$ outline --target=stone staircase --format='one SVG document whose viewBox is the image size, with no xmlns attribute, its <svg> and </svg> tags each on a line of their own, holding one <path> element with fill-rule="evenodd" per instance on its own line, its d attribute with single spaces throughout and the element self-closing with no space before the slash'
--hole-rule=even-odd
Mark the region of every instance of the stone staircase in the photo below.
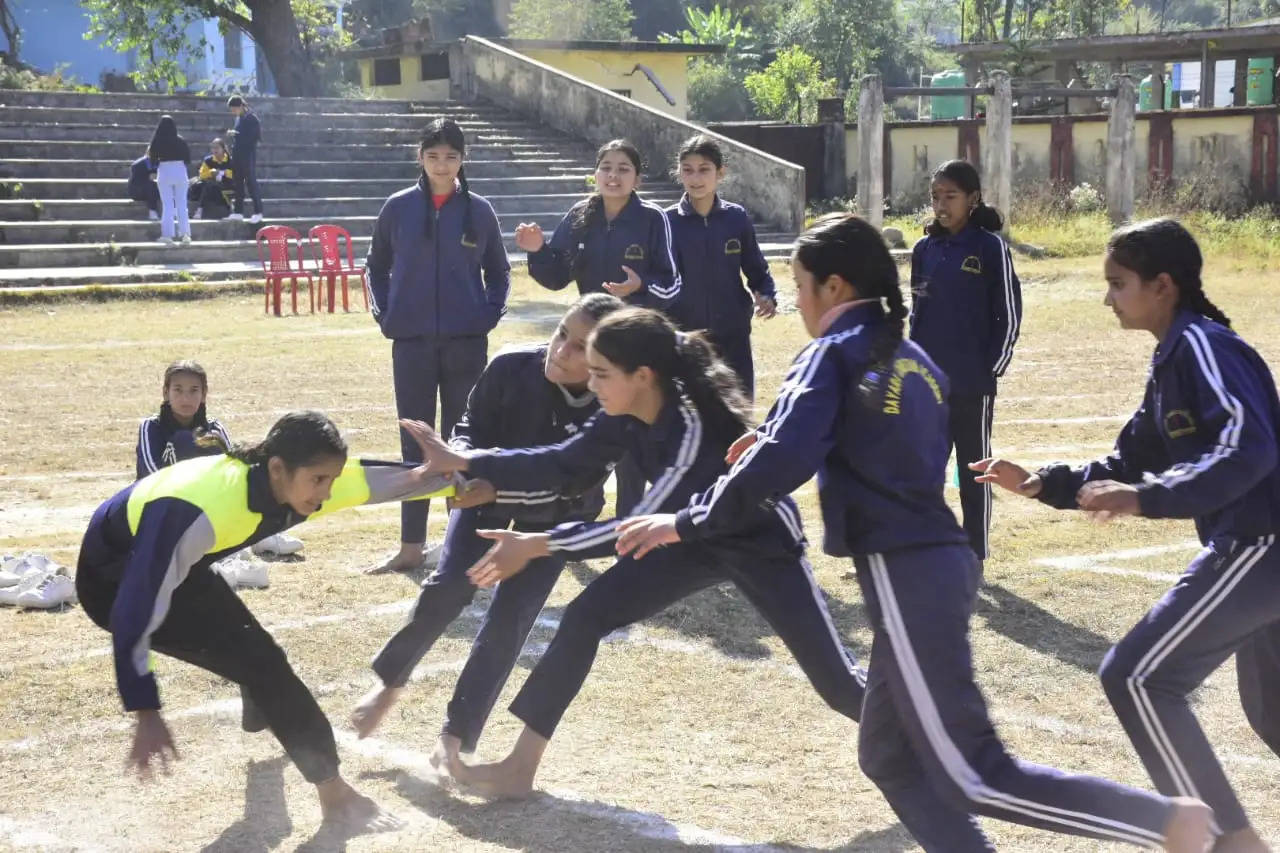
<svg viewBox="0 0 1280 853">
<path fill-rule="evenodd" d="M 170 113 L 192 148 L 193 162 L 234 122 L 221 98 L 134 94 L 120 95 L 0 91 L 0 288 L 170 282 L 254 280 L 260 268 L 254 235 L 259 226 L 244 222 L 192 220 L 193 243 L 168 247 L 157 242 L 159 225 L 125 194 L 129 163 L 144 153 L 159 115 Z M 585 178 L 594 168 L 594 146 L 488 105 L 370 100 L 261 98 L 253 103 L 264 127 L 258 162 L 267 224 L 286 224 L 302 232 L 321 222 L 341 225 L 352 234 L 357 256 L 362 262 L 376 216 L 387 196 L 417 180 L 416 142 L 421 129 L 434 116 L 449 115 L 461 125 L 468 139 L 466 171 L 472 189 L 493 202 L 514 263 L 524 261 L 512 242 L 516 223 L 532 220 L 548 231 L 586 190 Z M 665 206 L 680 197 L 677 187 L 655 176 L 643 196 Z M 790 238 L 761 226 L 760 240 L 774 256 L 788 251 Z"/>
</svg>

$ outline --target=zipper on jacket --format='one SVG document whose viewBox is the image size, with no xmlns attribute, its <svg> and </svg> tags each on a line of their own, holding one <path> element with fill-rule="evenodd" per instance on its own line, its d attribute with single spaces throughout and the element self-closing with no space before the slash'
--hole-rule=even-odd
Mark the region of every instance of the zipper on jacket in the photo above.
<svg viewBox="0 0 1280 853">
<path fill-rule="evenodd" d="M 432 203 L 433 227 L 433 248 L 435 276 L 433 295 L 434 299 L 434 314 L 433 319 L 435 327 L 435 339 L 440 339 L 440 306 L 439 293 L 441 285 L 440 276 L 440 257 L 439 244 L 440 212 Z"/>
</svg>

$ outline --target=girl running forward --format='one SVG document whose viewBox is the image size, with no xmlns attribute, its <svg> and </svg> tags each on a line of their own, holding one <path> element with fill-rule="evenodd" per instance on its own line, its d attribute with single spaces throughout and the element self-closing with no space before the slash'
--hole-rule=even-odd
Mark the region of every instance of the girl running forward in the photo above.
<svg viewBox="0 0 1280 853">
<path fill-rule="evenodd" d="M 723 154 L 715 138 L 698 134 L 685 142 L 677 156 L 677 172 L 685 192 L 680 202 L 665 209 L 672 231 L 675 255 L 682 282 L 682 296 L 672 312 L 683 328 L 706 330 L 726 362 L 738 374 L 749 397 L 754 395 L 754 369 L 750 339 L 752 314 L 766 320 L 776 315 L 776 287 L 758 243 L 751 218 L 743 207 L 723 200 L 716 191 L 725 174 Z"/>
<path fill-rule="evenodd" d="M 1204 547 L 1178 582 L 1105 657 L 1100 672 L 1104 689 L 1158 789 L 1167 794 L 1200 797 L 1213 808 L 1218 839 L 1213 851 L 1264 851 L 1269 849 L 1251 826 L 1188 702 L 1188 695 L 1234 653 L 1240 694 L 1250 725 L 1280 755 L 1280 585 L 1273 574 L 1280 566 L 1274 538 L 1280 530 L 1280 471 L 1277 467 L 1277 430 L 1280 425 L 1280 405 L 1272 375 L 1260 355 L 1232 331 L 1229 318 L 1203 293 L 1201 251 L 1189 231 L 1172 219 L 1156 219 L 1117 230 L 1108 243 L 1104 269 L 1107 286 L 1105 300 L 1123 328 L 1150 332 L 1157 341 L 1142 403 L 1121 432 L 1110 456 L 1078 467 L 1055 463 L 1034 473 L 1006 460 L 984 459 L 972 466 L 983 480 L 1062 509 L 1078 508 L 1104 517 L 1192 518 Z"/>
<path fill-rule="evenodd" d="M 603 483 L 609 470 L 603 465 L 562 492 L 552 490 L 496 491 L 490 482 L 473 479 L 454 501 L 440 565 L 427 579 L 407 624 L 388 641 L 372 663 L 380 684 L 367 694 L 353 714 L 353 726 L 366 738 L 400 698 L 416 665 L 473 598 L 476 590 L 466 572 L 492 545 L 478 530 L 511 527 L 522 532 L 541 532 L 566 522 L 595 520 L 604 504 Z M 577 434 L 600 407 L 587 386 L 586 341 L 600 319 L 623 307 L 621 300 L 602 292 L 583 296 L 562 319 L 548 344 L 504 350 L 490 363 L 472 391 L 465 414 L 455 428 L 450 446 L 459 451 L 497 447 L 517 448 L 558 443 Z M 479 736 L 534 623 L 563 568 L 566 554 L 556 553 L 534 560 L 526 570 L 497 587 L 447 708 L 447 716 L 431 762 L 442 770 L 461 753 L 474 752 Z"/>
<path fill-rule="evenodd" d="M 121 490 L 94 511 L 81 547 L 75 585 L 82 605 L 92 621 L 112 634 L 117 686 L 126 711 L 135 714 L 136 726 L 128 763 L 148 777 L 156 761 L 165 766 L 178 752 L 160 712 L 161 702 L 150 659 L 153 650 L 187 662 L 239 684 L 306 779 L 316 786 L 325 818 L 355 827 L 387 828 L 395 822 L 342 779 L 332 729 L 310 692 L 293 671 L 284 653 L 229 586 L 208 568 L 212 562 L 310 518 L 359 504 L 453 494 L 452 485 L 422 468 L 351 460 L 334 423 L 317 412 L 293 412 L 279 419 L 262 442 L 248 447 L 235 445 L 222 455 L 195 458 L 173 464 Z"/>
<path fill-rule="evenodd" d="M 971 462 L 991 455 L 990 443 L 997 382 L 1008 366 L 1019 334 L 1021 315 L 1020 285 L 1005 241 L 998 235 L 1004 224 L 999 212 L 983 202 L 977 169 L 964 160 L 951 160 L 934 171 L 932 186 L 934 219 L 912 252 L 910 338 L 928 353 L 950 380 L 948 439 L 956 454 L 964 529 L 979 560 L 987 559 L 991 508 L 991 485 L 976 480 L 967 467 Z"/>
<path fill-rule="evenodd" d="M 819 220 L 798 239 L 792 261 L 798 311 L 813 341 L 794 361 L 765 423 L 733 445 L 731 470 L 676 514 L 624 520 L 618 551 L 645 556 L 658 546 L 686 547 L 740 528 L 749 509 L 793 490 L 817 472 L 827 554 L 852 558 L 867 607 L 873 638 L 858 744 L 861 769 L 878 785 L 900 820 L 926 850 L 953 853 L 994 850 L 973 817 L 979 814 L 1064 833 L 1191 853 L 1204 853 L 1210 810 L 1195 800 L 1172 800 L 1097 778 L 1068 773 L 1012 758 L 996 735 L 974 677 L 967 629 L 980 577 L 980 565 L 942 496 L 947 458 L 947 378 L 917 344 L 902 340 L 904 308 L 895 265 L 878 230 L 855 216 L 834 213 Z"/>
<path fill-rule="evenodd" d="M 449 436 L 465 408 L 467 398 L 487 362 L 487 336 L 505 312 L 510 282 L 510 267 L 496 214 L 487 200 L 470 192 L 463 164 L 466 138 L 453 119 L 437 119 L 429 124 L 420 140 L 418 157 L 421 173 L 416 185 L 390 196 L 378 216 L 367 261 L 372 295 L 372 313 L 384 336 L 392 341 L 393 380 L 398 417 L 435 423 L 439 397 L 441 433 Z M 420 501 L 402 504 L 399 552 L 370 572 L 409 571 L 439 562 L 439 546 L 426 550 L 428 503 Z M 402 454 L 405 461 L 419 461 L 417 443 L 402 433 Z"/>
<path fill-rule="evenodd" d="M 863 677 L 842 644 L 804 554 L 805 541 L 797 507 L 788 496 L 742 508 L 733 531 L 707 541 L 664 549 L 635 558 L 624 554 L 567 606 L 553 641 L 509 707 L 526 725 L 511 754 L 498 764 L 474 766 L 456 762 L 449 767 L 458 780 L 488 794 L 519 797 L 529 793 L 543 753 L 562 716 L 586 680 L 601 639 L 618 628 L 646 619 L 697 591 L 725 581 L 733 582 L 780 636 L 821 697 L 834 709 L 856 721 L 862 705 Z M 432 471 L 464 471 L 492 482 L 499 490 L 545 489 L 572 482 L 632 452 L 652 486 L 636 508 L 637 514 L 676 511 L 725 471 L 724 455 L 731 441 L 745 429 L 745 401 L 735 376 L 699 335 L 679 333 L 658 311 L 626 308 L 603 319 L 590 337 L 586 360 L 601 410 L 578 435 L 558 445 L 518 450 L 452 451 L 422 426 L 415 428 Z M 614 556 L 621 519 L 600 522 L 563 524 L 548 532 L 482 531 L 497 543 L 468 573 L 475 583 L 487 587 L 518 574 L 531 561 L 551 555 Z"/>
</svg>

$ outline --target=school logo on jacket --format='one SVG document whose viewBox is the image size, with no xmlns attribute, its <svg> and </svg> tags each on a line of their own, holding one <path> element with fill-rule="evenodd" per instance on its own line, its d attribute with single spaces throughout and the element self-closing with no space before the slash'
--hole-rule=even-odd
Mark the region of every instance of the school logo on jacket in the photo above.
<svg viewBox="0 0 1280 853">
<path fill-rule="evenodd" d="M 975 255 L 970 255 L 965 258 L 961 265 L 961 270 L 974 274 L 982 274 L 981 262 L 979 257 Z"/>
<path fill-rule="evenodd" d="M 724 251 L 726 255 L 741 254 L 742 248 L 740 240 L 736 238 L 731 238 L 726 241 Z"/>
<path fill-rule="evenodd" d="M 1174 439 L 1195 434 L 1198 429 L 1189 411 L 1182 409 L 1176 409 L 1165 414 L 1164 421 L 1166 432 L 1169 437 Z"/>
<path fill-rule="evenodd" d="M 624 260 L 642 260 L 646 257 L 644 249 L 640 244 L 633 243 L 626 247 L 624 254 Z"/>
</svg>

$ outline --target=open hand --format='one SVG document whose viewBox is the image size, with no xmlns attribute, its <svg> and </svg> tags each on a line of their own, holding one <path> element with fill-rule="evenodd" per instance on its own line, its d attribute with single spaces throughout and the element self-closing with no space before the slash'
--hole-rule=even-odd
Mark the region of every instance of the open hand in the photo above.
<svg viewBox="0 0 1280 853">
<path fill-rule="evenodd" d="M 522 571 L 530 560 L 550 554 L 548 533 L 527 533 L 509 530 L 478 530 L 478 535 L 496 542 L 466 573 L 475 586 L 490 587 Z"/>
<path fill-rule="evenodd" d="M 760 437 L 758 433 L 754 430 L 744 434 L 734 441 L 727 450 L 725 460 L 728 465 L 732 465 L 736 463 L 740 457 L 756 443 Z"/>
<path fill-rule="evenodd" d="M 620 268 L 626 274 L 626 278 L 622 283 L 604 282 L 602 286 L 607 292 L 623 300 L 641 289 L 642 281 L 636 272 L 630 267 L 624 265 Z"/>
<path fill-rule="evenodd" d="M 1092 514 L 1095 520 L 1106 521 L 1114 517 L 1130 515 L 1139 516 L 1141 512 L 1137 488 L 1132 485 L 1111 480 L 1087 481 L 1076 494 L 1078 506 L 1083 510 Z"/>
<path fill-rule="evenodd" d="M 628 517 L 619 524 L 620 535 L 616 543 L 616 551 L 621 556 L 630 556 L 634 559 L 639 560 L 656 548 L 679 542 L 680 538 L 676 528 L 676 516 L 672 514 L 657 514 L 653 515 Z"/>
<path fill-rule="evenodd" d="M 166 724 L 157 710 L 145 710 L 137 712 L 136 725 L 133 743 L 127 759 L 127 770 L 135 771 L 142 780 L 148 781 L 153 778 L 153 758 L 158 760 L 165 775 L 170 772 L 170 755 L 174 761 L 178 759 L 178 753 Z"/>
<path fill-rule="evenodd" d="M 446 500 L 449 510 L 469 508 L 494 502 L 496 498 L 496 489 L 489 481 L 481 479 L 472 479 L 459 486 L 454 497 Z"/>
<path fill-rule="evenodd" d="M 448 474 L 466 470 L 468 462 L 466 457 L 452 450 L 436 431 L 424 422 L 410 419 L 400 419 L 399 424 L 415 441 L 423 453 L 423 465 L 429 473 Z"/>
<path fill-rule="evenodd" d="M 1037 497 L 1042 487 L 1042 482 L 1038 475 L 1032 474 L 1022 467 L 1012 462 L 996 458 L 986 458 L 969 464 L 967 468 L 980 474 L 974 480 L 980 483 L 992 483 L 1016 494 L 1031 498 Z"/>
<path fill-rule="evenodd" d="M 775 299 L 769 296 L 760 294 L 753 294 L 754 310 L 755 316 L 762 319 L 771 319 L 777 314 L 777 305 Z"/>
</svg>

